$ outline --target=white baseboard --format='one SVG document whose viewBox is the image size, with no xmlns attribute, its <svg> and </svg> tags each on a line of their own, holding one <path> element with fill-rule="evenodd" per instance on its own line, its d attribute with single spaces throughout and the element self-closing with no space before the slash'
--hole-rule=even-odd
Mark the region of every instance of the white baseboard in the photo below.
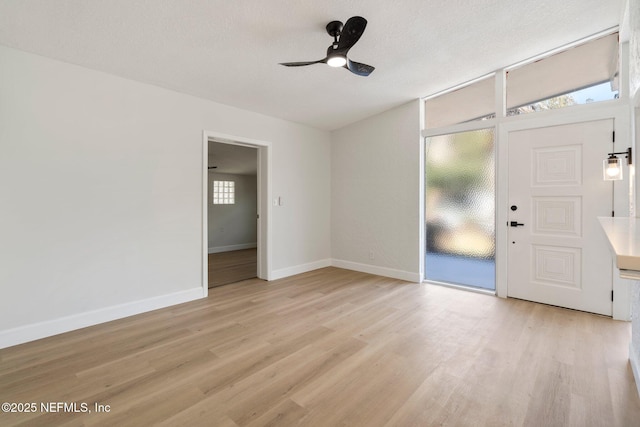
<svg viewBox="0 0 640 427">
<path fill-rule="evenodd" d="M 420 274 L 411 272 L 365 264 L 342 260 L 334 259 L 332 261 L 332 266 L 340 268 L 362 272 L 412 282 L 419 283 L 420 281 Z"/>
<path fill-rule="evenodd" d="M 255 242 L 253 243 L 249 243 L 233 245 L 213 247 L 208 247 L 208 254 L 233 251 L 247 249 L 257 248 L 257 243 Z"/>
<path fill-rule="evenodd" d="M 640 361 L 638 358 L 639 355 L 635 354 L 632 344 L 630 342 L 629 347 L 629 358 L 632 369 L 634 376 L 636 386 L 638 393 L 639 398 L 640 396 Z"/>
<path fill-rule="evenodd" d="M 131 302 L 68 316 L 48 321 L 40 322 L 11 329 L 0 331 L 0 348 L 4 348 L 55 335 L 74 330 L 154 310 L 202 298 L 205 296 L 202 287 L 150 298 L 143 300 Z"/>
<path fill-rule="evenodd" d="M 309 263 L 281 269 L 272 271 L 271 276 L 268 280 L 275 280 L 286 277 L 307 272 L 310 271 L 331 266 L 331 259 L 325 259 Z"/>
</svg>

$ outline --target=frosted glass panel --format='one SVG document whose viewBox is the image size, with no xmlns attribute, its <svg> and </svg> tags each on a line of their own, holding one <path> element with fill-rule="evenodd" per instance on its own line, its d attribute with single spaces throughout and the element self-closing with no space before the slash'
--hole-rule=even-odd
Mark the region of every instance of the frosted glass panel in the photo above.
<svg viewBox="0 0 640 427">
<path fill-rule="evenodd" d="M 427 280 L 491 289 L 495 289 L 495 189 L 494 134 L 493 128 L 427 138 L 426 152 L 426 261 L 425 268 Z"/>
</svg>

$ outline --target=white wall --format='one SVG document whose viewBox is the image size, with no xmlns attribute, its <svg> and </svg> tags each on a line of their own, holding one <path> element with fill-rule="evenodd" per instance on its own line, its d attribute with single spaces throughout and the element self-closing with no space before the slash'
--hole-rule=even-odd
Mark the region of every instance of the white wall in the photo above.
<svg viewBox="0 0 640 427">
<path fill-rule="evenodd" d="M 631 365 L 633 370 L 636 383 L 636 387 L 640 396 L 640 315 L 637 313 L 640 313 L 640 281 L 636 281 L 634 284 L 628 283 L 632 288 L 632 337 L 629 350 L 630 354 L 629 355 Z"/>
<path fill-rule="evenodd" d="M 326 132 L 128 80 L 0 46 L 0 290 L 0 347 L 70 329 L 202 296 L 202 138 L 204 130 L 271 142 L 271 186 L 288 203 L 272 211 L 272 268 L 282 274 L 330 259 L 330 135 Z"/>
<path fill-rule="evenodd" d="M 629 0 L 629 26 L 630 30 L 629 51 L 629 82 L 631 105 L 634 110 L 632 115 L 635 129 L 634 136 L 632 143 L 634 151 L 634 164 L 638 165 L 638 141 L 640 137 L 640 25 L 640 0 Z M 632 286 L 631 308 L 632 318 L 632 338 L 630 346 L 630 359 L 634 374 L 638 391 L 640 395 L 640 282 L 636 282 L 635 285 L 628 284 L 627 286 Z M 640 215 L 638 208 L 640 201 L 640 191 L 637 190 L 640 186 L 640 174 L 636 174 L 636 218 Z"/>
<path fill-rule="evenodd" d="M 629 0 L 629 62 L 629 86 L 631 98 L 633 100 L 634 95 L 640 87 L 640 0 Z"/>
<path fill-rule="evenodd" d="M 208 242 L 209 252 L 223 252 L 227 250 L 234 250 L 256 244 L 257 240 L 257 175 L 224 174 L 209 172 L 208 209 Z M 235 185 L 235 204 L 213 204 L 213 180 L 226 181 L 233 181 Z"/>
<path fill-rule="evenodd" d="M 420 125 L 420 106 L 417 100 L 354 124 L 332 133 L 331 170 L 332 205 L 331 210 L 331 237 L 334 265 L 414 281 L 420 280 L 420 213 L 421 187 L 420 158 L 421 148 Z M 373 252 L 374 259 L 370 259 L 370 251 Z"/>
<path fill-rule="evenodd" d="M 640 34 L 640 0 L 628 0 L 628 4 L 629 14 L 624 16 L 628 20 L 629 36 L 629 46 L 628 50 L 629 60 L 629 97 L 631 101 L 631 105 L 636 108 L 631 115 L 634 122 L 634 137 L 631 144 L 634 151 L 633 155 L 634 159 L 634 173 L 637 163 L 640 158 L 637 154 L 638 146 L 638 140 L 640 133 Z M 637 190 L 640 188 L 640 174 L 636 173 L 635 176 L 635 205 L 634 205 L 636 216 L 640 216 L 640 212 L 637 207 L 640 202 L 640 191 Z"/>
</svg>

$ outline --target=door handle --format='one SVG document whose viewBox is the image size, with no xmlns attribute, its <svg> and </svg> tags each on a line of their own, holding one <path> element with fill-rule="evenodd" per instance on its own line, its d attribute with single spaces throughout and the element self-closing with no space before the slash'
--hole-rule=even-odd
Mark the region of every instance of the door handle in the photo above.
<svg viewBox="0 0 640 427">
<path fill-rule="evenodd" d="M 523 223 L 519 223 L 516 221 L 511 221 L 509 224 L 510 227 L 514 227 L 523 226 L 525 225 Z"/>
</svg>

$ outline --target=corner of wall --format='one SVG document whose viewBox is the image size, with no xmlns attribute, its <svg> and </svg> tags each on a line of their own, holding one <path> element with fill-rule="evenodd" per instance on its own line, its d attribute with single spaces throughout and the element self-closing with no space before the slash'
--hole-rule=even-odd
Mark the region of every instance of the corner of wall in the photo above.
<svg viewBox="0 0 640 427">
<path fill-rule="evenodd" d="M 421 275 L 418 273 L 411 272 L 376 266 L 374 265 L 359 263 L 336 259 L 332 259 L 331 265 L 335 267 L 381 276 L 410 282 L 419 283 L 421 282 Z"/>
<path fill-rule="evenodd" d="M 271 276 L 268 280 L 275 280 L 295 275 L 304 273 L 318 269 L 328 267 L 332 265 L 331 260 L 329 259 L 321 260 L 309 263 L 293 266 L 272 271 Z"/>
</svg>

